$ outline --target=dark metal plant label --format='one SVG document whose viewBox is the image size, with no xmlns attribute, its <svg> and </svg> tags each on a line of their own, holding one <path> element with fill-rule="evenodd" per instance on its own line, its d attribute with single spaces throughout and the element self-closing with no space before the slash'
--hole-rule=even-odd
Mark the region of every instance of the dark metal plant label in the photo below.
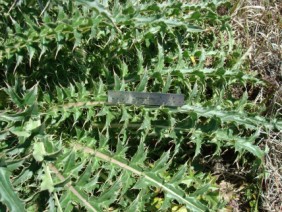
<svg viewBox="0 0 282 212">
<path fill-rule="evenodd" d="M 154 93 L 138 92 L 118 91 L 108 91 L 108 101 L 109 103 L 122 104 L 145 105 L 150 105 L 161 106 L 161 105 L 165 106 L 169 106 L 176 107 L 184 105 L 184 95 L 182 94 L 174 94 Z"/>
</svg>

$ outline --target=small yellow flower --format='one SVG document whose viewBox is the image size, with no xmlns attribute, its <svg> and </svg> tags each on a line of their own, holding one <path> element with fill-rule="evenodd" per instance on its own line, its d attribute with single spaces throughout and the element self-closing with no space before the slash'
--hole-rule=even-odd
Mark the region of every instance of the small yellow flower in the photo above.
<svg viewBox="0 0 282 212">
<path fill-rule="evenodd" d="M 194 66 L 196 65 L 196 61 L 194 56 L 190 56 L 190 58 Z"/>
</svg>

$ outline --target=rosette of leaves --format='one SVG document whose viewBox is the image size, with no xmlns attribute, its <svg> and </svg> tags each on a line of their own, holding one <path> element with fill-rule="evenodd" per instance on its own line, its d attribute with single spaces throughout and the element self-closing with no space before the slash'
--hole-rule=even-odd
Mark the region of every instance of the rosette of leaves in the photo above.
<svg viewBox="0 0 282 212">
<path fill-rule="evenodd" d="M 244 73 L 244 55 L 234 44 L 227 16 L 218 16 L 216 9 L 223 1 L 194 4 L 170 1 L 24 1 L 5 2 L 0 0 L 0 9 L 3 15 L 0 20 L 0 76 L 1 94 L 0 105 L 0 144 L 1 154 L 0 173 L 3 179 L 0 184 L 0 202 L 11 211 L 37 210 L 64 211 L 80 210 L 95 211 L 144 211 L 167 210 L 177 207 L 193 211 L 219 210 L 224 207 L 215 178 L 201 170 L 196 170 L 191 161 L 201 157 L 202 150 L 206 145 L 216 147 L 210 154 L 218 157 L 225 148 L 233 149 L 239 161 L 244 154 L 252 155 L 257 162 L 254 166 L 255 171 L 260 167 L 264 153 L 255 142 L 268 130 L 281 130 L 281 121 L 265 119 L 259 115 L 258 108 L 248 97 L 247 91 L 239 99 L 233 98 L 230 89 L 235 83 L 244 86 L 262 83 L 254 75 Z M 109 89 L 136 91 L 185 93 L 185 105 L 180 108 L 110 105 L 105 101 Z"/>
</svg>

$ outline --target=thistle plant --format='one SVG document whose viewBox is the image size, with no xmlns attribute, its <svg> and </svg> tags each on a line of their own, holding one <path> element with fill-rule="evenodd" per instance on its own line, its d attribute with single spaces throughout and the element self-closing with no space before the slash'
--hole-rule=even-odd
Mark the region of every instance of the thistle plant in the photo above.
<svg viewBox="0 0 282 212">
<path fill-rule="evenodd" d="M 282 120 L 271 120 L 262 116 L 264 105 L 257 105 L 249 98 L 248 86 L 264 86 L 254 73 L 248 73 L 243 50 L 235 44 L 228 16 L 220 16 L 216 9 L 222 5 L 230 6 L 226 1 L 203 2 L 195 4 L 175 1 L 132 1 L 103 0 L 99 1 L 20 1 L 8 2 L 0 0 L 0 59 L 0 110 L 0 176 L 0 208 L 16 211 L 71 211 L 75 210 L 90 211 L 165 211 L 174 208 L 196 211 L 217 211 L 225 207 L 216 177 L 204 170 L 197 170 L 193 162 L 204 156 L 202 150 L 212 145 L 211 158 L 219 157 L 225 149 L 232 149 L 238 162 L 251 158 L 257 171 L 263 167 L 264 150 L 259 147 L 258 141 L 269 130 L 282 130 Z M 185 106 L 177 108 L 159 106 L 109 105 L 107 99 L 107 90 L 173 93 L 185 94 Z M 245 88 L 239 98 L 234 97 L 232 89 L 235 85 Z"/>
</svg>

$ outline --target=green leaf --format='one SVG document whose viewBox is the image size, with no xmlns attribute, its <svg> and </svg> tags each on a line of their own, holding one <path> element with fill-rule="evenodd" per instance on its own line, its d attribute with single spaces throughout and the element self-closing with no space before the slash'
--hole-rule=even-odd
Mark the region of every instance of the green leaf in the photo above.
<svg viewBox="0 0 282 212">
<path fill-rule="evenodd" d="M 26 182 L 30 179 L 31 179 L 34 174 L 30 169 L 31 169 L 32 165 L 35 165 L 33 164 L 27 167 L 23 170 L 22 171 L 19 176 L 16 177 L 18 178 L 15 178 L 13 183 L 15 187 L 16 186 L 20 185 Z"/>
<path fill-rule="evenodd" d="M 12 212 L 24 212 L 25 210 L 23 203 L 15 192 L 10 181 L 10 173 L 6 168 L 2 167 L 0 167 L 0 202 L 4 203 L 9 209 Z"/>
<path fill-rule="evenodd" d="M 192 139 L 192 142 L 196 144 L 196 148 L 194 158 L 193 156 L 194 160 L 201 152 L 201 147 L 203 143 L 202 138 L 202 133 L 200 131 L 196 131 L 198 132 L 193 133 L 193 135 L 191 139 Z"/>
<path fill-rule="evenodd" d="M 64 157 L 65 162 L 64 167 L 64 173 L 68 175 L 68 174 L 72 172 L 74 167 L 75 167 L 75 153 L 72 151 L 71 150 L 65 158 Z"/>
<path fill-rule="evenodd" d="M 192 196 L 196 196 L 194 197 L 201 195 L 202 195 L 207 192 L 210 188 L 210 184 L 205 184 L 207 185 L 204 185 L 198 189 L 194 192 L 193 192 Z"/>
<path fill-rule="evenodd" d="M 129 212 L 144 211 L 144 204 L 142 204 L 144 200 L 145 194 L 145 192 L 142 192 L 145 190 L 141 190 L 141 191 L 138 195 L 136 199 L 134 199 L 134 200 L 131 204 L 127 210 Z"/>
<path fill-rule="evenodd" d="M 144 145 L 143 142 L 141 142 L 138 147 L 138 149 L 136 153 L 134 155 L 130 161 L 130 166 L 133 167 L 138 170 L 139 170 L 141 166 L 142 168 L 144 165 L 144 163 L 147 157 L 147 150 L 146 150 Z"/>
<path fill-rule="evenodd" d="M 41 180 L 42 180 L 40 188 L 42 190 L 40 191 L 47 190 L 51 193 L 54 191 L 54 186 L 50 171 L 48 166 L 46 165 L 44 165 L 44 172 L 41 176 Z"/>
<path fill-rule="evenodd" d="M 31 68 L 31 64 L 32 58 L 33 58 L 36 51 L 34 47 L 30 46 L 27 46 L 27 48 L 29 56 L 29 65 Z"/>
<path fill-rule="evenodd" d="M 166 82 L 163 88 L 162 89 L 162 93 L 168 93 L 170 87 L 172 82 L 172 79 L 170 73 L 169 73 L 167 77 L 165 82 Z"/>
<path fill-rule="evenodd" d="M 74 33 L 75 43 L 73 47 L 73 50 L 77 47 L 81 45 L 82 39 L 82 34 L 80 33 L 76 30 L 74 30 L 73 35 Z"/>
<path fill-rule="evenodd" d="M 35 102 L 37 98 L 38 92 L 38 84 L 37 84 L 33 86 L 25 95 L 23 100 L 25 105 L 33 105 Z"/>
<path fill-rule="evenodd" d="M 79 178 L 79 179 L 76 184 L 77 187 L 79 188 L 79 187 L 83 188 L 85 184 L 86 184 L 90 181 L 89 180 L 91 177 L 92 171 L 91 173 L 92 167 L 92 162 L 90 161 L 88 165 L 87 163 L 87 166 L 84 171 Z"/>
<path fill-rule="evenodd" d="M 31 134 L 30 132 L 25 130 L 21 127 L 12 127 L 14 128 L 10 128 L 10 132 L 14 134 L 19 137 L 24 137 L 26 138 L 30 136 Z"/>
<path fill-rule="evenodd" d="M 48 45 L 45 37 L 41 37 L 41 42 L 39 46 L 41 50 L 38 60 L 39 60 L 40 62 L 41 58 L 48 49 Z"/>
<path fill-rule="evenodd" d="M 22 55 L 18 55 L 17 53 L 16 58 L 16 65 L 14 69 L 15 72 L 17 68 L 20 64 L 21 64 L 23 60 L 23 56 Z"/>
<path fill-rule="evenodd" d="M 0 141 L 2 141 L 6 139 L 10 134 L 10 132 L 0 132 Z"/>
<path fill-rule="evenodd" d="M 157 72 L 161 72 L 161 74 L 164 67 L 164 50 L 162 46 L 158 43 L 158 60 L 155 70 Z"/>
<path fill-rule="evenodd" d="M 18 107 L 23 108 L 23 101 L 16 92 L 15 89 L 16 88 L 13 88 L 7 84 L 7 88 L 4 88 L 4 91 L 8 94 L 11 99 Z"/>
<path fill-rule="evenodd" d="M 208 117 L 218 117 L 223 122 L 233 122 L 237 124 L 238 125 L 243 125 L 247 128 L 250 129 L 254 129 L 259 126 L 264 127 L 267 129 L 272 129 L 276 127 L 273 123 L 267 121 L 264 117 L 256 116 L 247 116 L 247 114 L 240 114 L 235 111 L 228 111 L 220 110 L 216 108 L 208 108 L 210 107 L 205 108 L 201 106 L 197 105 L 198 106 L 190 105 L 185 105 L 180 108 L 179 112 L 184 112 L 192 111 L 196 112 L 199 116 Z M 279 126 L 278 129 L 280 129 Z"/>
<path fill-rule="evenodd" d="M 97 198 L 97 202 L 100 204 L 102 204 L 106 207 L 108 208 L 110 204 L 111 204 L 116 200 L 118 196 L 118 192 L 117 192 L 122 186 L 122 182 L 120 182 L 120 179 L 117 179 L 112 186 L 108 189 L 101 195 Z"/>
<path fill-rule="evenodd" d="M 96 0 L 94 1 L 89 2 L 91 1 L 80 0 L 77 0 L 77 1 L 82 3 L 92 8 L 102 15 L 110 21 L 117 30 L 119 33 L 120 31 L 117 27 L 113 18 L 112 17 L 112 16 L 108 10 L 106 10 L 106 8 Z"/>
<path fill-rule="evenodd" d="M 184 204 L 190 209 L 197 211 L 206 211 L 207 209 L 203 204 L 199 202 L 196 198 L 192 197 L 184 197 L 183 195 L 183 191 L 179 189 L 171 187 L 171 186 L 164 183 L 160 178 L 155 175 L 151 173 L 141 172 L 133 167 L 128 165 L 127 163 L 123 163 L 122 161 L 114 159 L 107 155 L 103 153 L 98 151 L 94 151 L 93 149 L 86 147 L 83 146 L 79 144 L 75 144 L 73 148 L 77 151 L 79 150 L 89 154 L 91 154 L 107 162 L 115 165 L 127 171 L 129 171 L 137 175 L 142 178 L 148 183 L 160 188 L 166 192 L 168 196 L 180 202 L 178 203 Z M 155 167 L 156 171 L 160 169 L 163 164 L 168 159 L 169 153 L 167 153 L 162 156 Z M 115 186 L 119 186 L 116 183 Z"/>
<path fill-rule="evenodd" d="M 149 115 L 149 113 L 150 112 L 146 111 L 145 110 L 144 115 L 143 121 L 139 129 L 139 130 L 143 130 L 142 129 L 146 131 L 147 133 L 151 128 L 151 119 Z"/>
<path fill-rule="evenodd" d="M 44 157 L 46 154 L 45 148 L 43 142 L 35 142 L 33 146 L 33 157 L 34 157 L 36 161 L 40 162 L 44 160 Z"/>
<path fill-rule="evenodd" d="M 137 92 L 145 91 L 146 86 L 148 82 L 149 77 L 148 76 L 146 72 L 141 79 L 140 83 L 139 84 L 136 89 Z"/>
<path fill-rule="evenodd" d="M 121 88 L 121 81 L 118 75 L 114 72 L 114 82 L 115 86 L 114 84 L 114 90 L 119 91 Z"/>
<path fill-rule="evenodd" d="M 170 159 L 170 151 L 166 151 L 168 152 L 164 152 L 159 159 L 155 162 L 153 167 L 150 170 L 150 172 L 156 174 L 156 173 L 160 173 L 167 169 L 170 164 L 168 160 Z"/>
<path fill-rule="evenodd" d="M 128 122 L 132 117 L 128 112 L 125 106 L 124 105 L 120 106 L 122 107 L 122 116 L 120 120 L 120 122 Z"/>
<path fill-rule="evenodd" d="M 25 131 L 30 132 L 35 129 L 39 127 L 40 125 L 41 127 L 41 123 L 40 119 L 34 120 L 31 119 L 27 122 L 26 122 L 24 127 Z"/>
<path fill-rule="evenodd" d="M 263 159 L 264 153 L 257 145 L 255 145 L 248 141 L 241 139 L 240 140 L 236 140 L 235 143 L 235 149 L 238 151 L 242 150 L 242 149 L 247 151 L 251 153 L 255 156 L 259 158 L 259 159 Z"/>
<path fill-rule="evenodd" d="M 120 66 L 120 67 L 122 74 L 122 78 L 125 78 L 128 74 L 129 71 L 128 68 L 127 64 L 126 64 L 123 60 Z"/>
<path fill-rule="evenodd" d="M 182 165 L 176 174 L 170 179 L 170 183 L 173 184 L 177 184 L 175 183 L 179 184 L 181 181 L 183 177 L 184 175 L 185 177 L 185 173 L 187 170 L 187 164 L 183 164 L 185 165 Z"/>
</svg>

